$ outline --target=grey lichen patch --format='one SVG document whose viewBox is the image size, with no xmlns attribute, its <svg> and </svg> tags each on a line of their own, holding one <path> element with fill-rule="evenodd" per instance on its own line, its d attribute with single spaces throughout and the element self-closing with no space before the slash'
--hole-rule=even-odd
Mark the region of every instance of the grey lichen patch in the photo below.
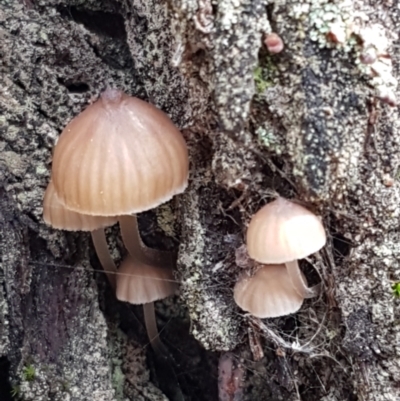
<svg viewBox="0 0 400 401">
<path fill-rule="evenodd" d="M 255 132 L 262 146 L 271 151 L 272 150 L 274 154 L 279 155 L 282 153 L 282 148 L 279 143 L 279 138 L 274 134 L 273 130 L 269 127 L 267 126 L 266 128 L 262 127 L 258 127 Z"/>
<path fill-rule="evenodd" d="M 30 365 L 24 368 L 21 373 L 22 379 L 21 383 L 19 385 L 19 397 L 27 401 L 39 399 L 40 400 L 47 400 L 46 396 L 49 391 L 49 384 L 45 381 L 46 376 L 42 373 L 41 366 L 35 365 L 36 366 Z M 32 376 L 28 373 L 28 369 L 33 371 L 34 375 Z"/>
<path fill-rule="evenodd" d="M 158 225 L 165 233 L 165 234 L 171 237 L 176 237 L 176 228 L 175 230 L 176 217 L 174 214 L 174 212 L 169 204 L 165 204 L 167 205 L 162 205 L 156 209 L 157 221 Z"/>
<path fill-rule="evenodd" d="M 139 345 L 134 343 L 120 330 L 112 323 L 109 330 L 110 348 L 110 357 L 112 377 L 111 378 L 113 388 L 114 388 L 116 401 L 124 401 L 127 399 L 138 399 L 156 401 L 167 401 L 167 399 L 153 384 L 150 380 L 149 370 L 143 368 L 145 365 L 145 352 Z"/>
<path fill-rule="evenodd" d="M 400 250 L 398 232 L 385 234 L 379 243 L 369 240 L 354 250 L 350 263 L 344 271 L 337 271 L 338 297 L 346 323 L 346 334 L 343 345 L 356 362 L 362 362 L 366 368 L 366 372 L 362 372 L 355 368 L 354 375 L 361 384 L 365 376 L 377 383 L 372 387 L 365 386 L 363 389 L 367 399 L 395 400 L 395 385 L 400 381 L 399 366 L 400 350 L 399 345 L 399 324 L 400 314 L 398 305 L 391 292 L 392 277 L 400 277 L 399 254 Z"/>
<path fill-rule="evenodd" d="M 55 401 L 65 401 L 74 400 L 71 396 L 68 380 L 60 377 L 54 365 L 44 365 L 36 363 L 32 363 L 22 369 L 20 376 L 22 379 L 20 383 L 12 388 L 16 399 L 26 401 L 34 401 L 38 400 L 45 401 L 51 399 Z M 52 377 L 51 381 L 49 381 L 49 377 Z"/>
<path fill-rule="evenodd" d="M 187 0 L 173 3 L 171 7 L 174 13 L 178 44 L 182 49 L 181 58 L 174 61 L 187 80 L 189 88 L 189 103 L 192 107 L 194 122 L 193 127 L 184 131 L 191 153 L 190 186 L 182 197 L 181 217 L 183 228 L 178 264 L 182 300 L 187 305 L 193 334 L 208 350 L 230 350 L 239 342 L 239 326 L 230 288 L 236 270 L 228 261 L 234 250 L 225 241 L 225 237 L 236 236 L 240 229 L 240 216 L 228 217 L 231 212 L 223 212 L 235 198 L 223 204 L 217 184 L 228 190 L 237 189 L 243 192 L 251 182 L 259 182 L 260 176 L 255 169 L 256 163 L 254 156 L 247 147 L 252 145 L 250 133 L 244 126 L 250 110 L 250 102 L 255 91 L 253 71 L 257 64 L 262 32 L 269 30 L 263 1 L 256 5 L 245 2 L 219 2 L 218 7 L 211 7 L 212 2 Z M 210 109 L 208 98 L 214 93 L 217 106 Z M 232 225 L 227 233 L 226 222 Z M 239 131 L 232 126 L 244 128 Z"/>
<path fill-rule="evenodd" d="M 398 84 L 397 80 L 392 73 L 392 63 L 389 50 L 390 44 L 390 38 L 395 39 L 397 35 L 393 34 L 382 25 L 371 22 L 369 17 L 364 11 L 356 11 L 353 2 L 348 0 L 344 0 L 333 4 L 327 1 L 320 2 L 311 5 L 307 4 L 299 5 L 293 13 L 300 18 L 308 17 L 313 26 L 309 34 L 311 39 L 319 44 L 321 48 L 326 47 L 330 48 L 337 47 L 348 53 L 355 54 L 354 62 L 360 73 L 364 75 L 374 89 L 374 95 L 383 101 L 393 106 L 397 103 L 395 92 Z"/>
<path fill-rule="evenodd" d="M 188 227 L 188 230 L 183 233 L 186 239 L 183 245 L 183 251 L 179 261 L 185 268 L 180 275 L 181 285 L 181 297 L 188 306 L 190 316 L 192 324 L 192 333 L 195 338 L 200 341 L 206 349 L 219 350 L 228 350 L 233 348 L 236 344 L 237 329 L 234 323 L 224 305 L 225 301 L 217 297 L 211 289 L 212 279 L 209 275 L 211 270 L 210 261 L 205 258 L 207 254 L 207 241 L 199 239 L 204 238 L 206 233 L 202 225 L 200 217 L 195 215 L 191 212 L 191 208 L 197 200 L 194 194 L 190 195 L 191 200 L 184 206 L 184 210 L 191 214 L 192 227 Z"/>
<path fill-rule="evenodd" d="M 279 77 L 275 86 L 267 89 L 264 98 L 271 106 L 272 118 L 279 121 L 277 136 L 283 136 L 282 132 L 286 131 L 284 141 L 278 141 L 286 144 L 287 148 L 282 153 L 289 154 L 293 164 L 292 171 L 302 191 L 312 198 L 323 199 L 339 196 L 348 182 L 347 171 L 351 170 L 356 178 L 358 159 L 362 149 L 363 135 L 366 125 L 366 115 L 361 111 L 366 101 L 367 92 L 347 64 L 347 55 L 335 49 L 320 50 L 306 35 L 313 25 L 305 18 L 289 16 L 285 6 L 276 5 L 274 17 L 285 46 L 285 52 L 295 55 L 295 57 L 281 57 L 278 64 Z M 353 124 L 356 119 L 361 124 Z M 350 131 L 349 126 L 353 127 Z"/>
<path fill-rule="evenodd" d="M 265 8 L 266 2 L 262 0 L 256 1 L 250 1 L 246 0 L 240 1 L 225 0 L 219 2 L 215 19 L 215 26 L 212 55 L 214 65 L 215 87 L 215 100 L 220 123 L 222 128 L 229 132 L 233 132 L 237 135 L 243 131 L 250 112 L 250 104 L 255 92 L 253 73 L 257 65 L 258 54 L 261 44 L 262 33 L 270 30 Z"/>
<path fill-rule="evenodd" d="M 9 306 L 7 300 L 5 289 L 5 272 L 6 266 L 2 265 L 5 261 L 7 264 L 7 258 L 4 258 L 3 263 L 0 263 L 0 356 L 5 356 L 10 350 L 9 346 L 10 346 L 9 318 Z M 3 220 L 3 217 L 0 213 L 0 224 Z M 4 247 L 0 245 L 0 251 L 4 251 Z"/>
<path fill-rule="evenodd" d="M 206 349 L 219 350 L 229 350 L 235 347 L 238 342 L 239 329 L 235 315 L 233 302 L 229 292 L 218 280 L 224 280 L 214 268 L 218 263 L 223 266 L 220 271 L 225 272 L 229 264 L 223 261 L 229 254 L 228 248 L 221 243 L 224 234 L 221 226 L 220 203 L 215 185 L 211 181 L 210 165 L 206 158 L 207 150 L 205 149 L 201 152 L 192 148 L 191 158 L 194 169 L 192 177 L 193 183 L 182 197 L 182 217 L 185 221 L 178 263 L 179 273 L 179 278 L 181 282 L 181 297 L 188 307 L 189 316 L 191 320 L 192 333 Z M 205 201 L 209 206 L 208 213 L 201 212 Z M 194 143 L 194 138 L 197 133 L 191 132 Z M 223 291 L 217 291 L 218 286 Z"/>
<path fill-rule="evenodd" d="M 214 132 L 213 139 L 216 150 L 213 156 L 212 165 L 212 170 L 215 175 L 215 181 L 222 186 L 229 189 L 235 188 L 243 192 L 250 184 L 255 185 L 260 182 L 261 178 L 256 169 L 257 163 L 256 157 L 244 144 L 229 137 L 220 132 Z M 241 135 L 242 138 L 250 134 L 246 132 Z"/>
<path fill-rule="evenodd" d="M 144 2 L 138 2 L 122 1 L 127 16 L 126 21 L 127 39 L 134 62 L 135 69 L 141 78 L 147 98 L 170 115 L 174 122 L 181 126 L 188 123 L 192 111 L 187 100 L 187 89 L 183 82 L 183 78 L 177 69 L 170 65 L 174 50 L 174 42 L 171 25 L 168 21 L 168 4 L 152 0 Z"/>
<path fill-rule="evenodd" d="M 0 355 L 3 356 L 9 351 L 9 332 L 8 309 L 8 305 L 6 301 L 4 292 L 3 288 L 4 282 L 3 273 L 0 269 Z"/>
<path fill-rule="evenodd" d="M 43 272 L 38 274 L 46 277 L 46 290 L 48 294 L 48 299 L 43 299 L 36 303 L 35 313 L 42 315 L 45 311 L 45 303 L 62 305 L 58 314 L 66 326 L 51 324 L 55 313 L 51 308 L 48 312 L 50 316 L 43 317 L 43 327 L 38 330 L 34 323 L 27 329 L 28 333 L 23 342 L 21 350 L 23 365 L 17 374 L 21 398 L 25 400 L 76 400 L 74 399 L 114 401 L 113 390 L 111 386 L 105 320 L 97 305 L 97 291 L 93 285 L 88 285 L 87 274 L 81 271 L 64 277 L 68 280 L 60 287 L 60 281 L 56 279 L 54 274 Z M 26 319 L 31 319 L 32 311 L 25 311 Z M 60 293 L 66 296 L 63 300 L 57 298 Z"/>
</svg>

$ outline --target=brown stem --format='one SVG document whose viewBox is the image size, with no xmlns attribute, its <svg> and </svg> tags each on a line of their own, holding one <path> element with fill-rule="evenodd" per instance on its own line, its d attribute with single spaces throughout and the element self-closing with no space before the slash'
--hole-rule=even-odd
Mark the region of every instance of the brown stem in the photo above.
<svg viewBox="0 0 400 401">
<path fill-rule="evenodd" d="M 118 217 L 123 241 L 128 251 L 132 258 L 137 259 L 145 263 L 161 267 L 174 267 L 176 256 L 174 252 L 161 251 L 146 247 L 143 243 L 141 239 L 138 227 L 136 215 L 127 215 Z"/>
<path fill-rule="evenodd" d="M 154 302 L 150 302 L 143 305 L 145 324 L 148 336 L 152 347 L 155 352 L 160 356 L 169 356 L 166 349 L 160 338 L 157 326 L 154 306 Z"/>
<path fill-rule="evenodd" d="M 132 259 L 150 265 L 158 267 L 166 267 L 173 268 L 175 257 L 174 253 L 161 251 L 149 248 L 144 245 L 141 239 L 138 227 L 136 215 L 124 215 L 119 218 L 120 229 L 123 241 Z M 154 309 L 154 302 L 143 304 L 145 323 L 148 336 L 153 350 L 160 356 L 168 357 L 167 351 L 159 336 Z"/>
<path fill-rule="evenodd" d="M 109 281 L 114 291 L 116 287 L 116 273 L 117 269 L 115 264 L 109 252 L 108 246 L 105 235 L 104 229 L 102 228 L 91 231 L 91 235 L 94 246 L 99 260 L 102 266 L 105 271 Z"/>
<path fill-rule="evenodd" d="M 318 295 L 320 288 L 320 284 L 312 287 L 308 287 L 307 283 L 299 267 L 297 259 L 294 261 L 287 262 L 285 263 L 289 276 L 290 280 L 295 290 L 298 294 L 304 298 L 312 298 Z"/>
</svg>

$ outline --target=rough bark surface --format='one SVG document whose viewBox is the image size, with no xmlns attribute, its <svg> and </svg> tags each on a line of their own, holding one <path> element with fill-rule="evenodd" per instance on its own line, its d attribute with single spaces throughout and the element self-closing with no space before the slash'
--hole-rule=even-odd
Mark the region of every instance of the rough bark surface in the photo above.
<svg viewBox="0 0 400 401">
<path fill-rule="evenodd" d="M 337 400 L 400 401 L 400 301 L 392 292 L 392 285 L 400 281 L 399 188 L 400 121 L 395 99 L 400 99 L 396 79 L 400 76 L 399 52 L 400 8 L 396 0 L 275 0 L 108 0 L 0 0 L 0 371 L 0 399 L 101 401 L 138 400 L 218 400 L 218 356 L 242 380 L 240 388 L 221 388 L 233 378 L 220 377 L 220 400 Z M 62 128 L 108 85 L 153 103 L 168 113 L 187 139 L 191 160 L 190 186 L 182 196 L 140 217 L 141 233 L 149 246 L 179 250 L 177 279 L 181 282 L 180 298 L 158 304 L 159 325 L 163 327 L 162 337 L 175 360 L 159 361 L 148 348 L 140 310 L 117 302 L 101 273 L 88 236 L 52 230 L 43 224 L 41 202 L 50 174 L 52 149 Z M 235 251 L 242 243 L 251 215 L 277 194 L 295 199 L 322 215 L 330 239 L 324 251 L 301 263 L 309 283 L 324 282 L 320 298 L 306 301 L 298 315 L 262 321 L 246 316 L 233 302 L 232 287 L 243 270 L 235 265 Z M 264 35 L 272 30 L 280 35 L 286 47 L 282 53 L 270 56 L 263 45 Z M 124 253 L 117 227 L 107 232 L 115 261 Z"/>
</svg>

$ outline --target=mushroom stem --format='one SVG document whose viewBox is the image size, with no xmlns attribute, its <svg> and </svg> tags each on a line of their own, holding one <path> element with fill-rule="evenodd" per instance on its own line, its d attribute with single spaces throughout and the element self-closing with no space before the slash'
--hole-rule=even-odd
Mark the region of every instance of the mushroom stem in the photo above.
<svg viewBox="0 0 400 401">
<path fill-rule="evenodd" d="M 160 356 L 169 356 L 166 349 L 160 338 L 157 326 L 154 305 L 154 301 L 149 303 L 145 303 L 143 306 L 145 324 L 150 343 L 154 351 Z"/>
<path fill-rule="evenodd" d="M 138 259 L 142 262 L 160 267 L 167 266 L 172 267 L 176 258 L 174 252 L 162 251 L 146 247 L 143 243 L 140 236 L 136 215 L 124 215 L 119 217 L 119 222 L 123 241 L 129 253 L 134 259 Z"/>
<path fill-rule="evenodd" d="M 132 258 L 142 260 L 144 256 L 141 240 L 138 228 L 137 220 L 136 215 L 125 215 L 119 217 L 119 221 L 121 233 L 124 244 Z M 143 262 L 147 262 L 147 260 L 143 260 Z"/>
<path fill-rule="evenodd" d="M 136 215 L 124 215 L 119 217 L 120 228 L 123 241 L 130 255 L 133 260 L 157 267 L 164 267 L 162 266 L 172 267 L 174 263 L 174 253 L 155 250 L 147 247 L 142 243 L 138 227 Z M 167 351 L 159 336 L 156 320 L 154 306 L 154 302 L 150 302 L 143 305 L 145 324 L 148 336 L 153 350 L 160 356 L 168 357 Z"/>
<path fill-rule="evenodd" d="M 306 282 L 299 267 L 297 259 L 293 261 L 287 262 L 285 263 L 289 276 L 292 285 L 297 293 L 301 296 L 305 298 L 312 298 L 318 295 L 320 287 L 320 284 L 312 287 L 308 287 Z"/>
<path fill-rule="evenodd" d="M 102 266 L 105 271 L 109 281 L 114 291 L 116 287 L 116 276 L 115 276 L 117 269 L 115 264 L 109 252 L 108 246 L 105 235 L 104 229 L 102 228 L 91 231 L 91 235 L 94 246 L 99 260 Z"/>
</svg>

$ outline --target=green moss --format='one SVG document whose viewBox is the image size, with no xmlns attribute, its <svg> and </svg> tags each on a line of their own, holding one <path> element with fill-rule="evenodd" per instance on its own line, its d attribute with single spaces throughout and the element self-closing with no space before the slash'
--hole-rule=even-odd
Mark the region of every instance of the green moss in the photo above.
<svg viewBox="0 0 400 401">
<path fill-rule="evenodd" d="M 13 385 L 12 388 L 11 393 L 10 393 L 12 397 L 12 398 L 17 399 L 19 399 L 20 393 L 20 386 L 18 385 Z"/>
<path fill-rule="evenodd" d="M 36 373 L 34 367 L 31 365 L 29 364 L 23 368 L 23 376 L 24 380 L 28 382 L 32 382 L 35 378 L 36 377 Z"/>
<path fill-rule="evenodd" d="M 262 69 L 259 65 L 254 71 L 254 80 L 256 85 L 257 93 L 262 93 L 266 90 L 268 86 L 268 82 L 266 82 L 263 78 Z"/>
<path fill-rule="evenodd" d="M 112 379 L 112 384 L 115 391 L 115 396 L 118 401 L 122 401 L 124 398 L 124 387 L 125 377 L 119 365 L 115 365 L 113 370 Z"/>
<path fill-rule="evenodd" d="M 266 89 L 274 85 L 275 80 L 277 71 L 277 67 L 274 64 L 271 56 L 265 55 L 260 57 L 260 64 L 255 69 L 253 74 L 257 92 L 258 94 L 262 94 Z"/>
<path fill-rule="evenodd" d="M 400 298 L 400 282 L 399 282 L 392 284 L 392 292 L 394 296 L 394 297 L 399 298 Z"/>
<path fill-rule="evenodd" d="M 60 380 L 60 385 L 62 393 L 63 392 L 69 392 L 70 386 L 68 381 L 66 380 Z"/>
</svg>

